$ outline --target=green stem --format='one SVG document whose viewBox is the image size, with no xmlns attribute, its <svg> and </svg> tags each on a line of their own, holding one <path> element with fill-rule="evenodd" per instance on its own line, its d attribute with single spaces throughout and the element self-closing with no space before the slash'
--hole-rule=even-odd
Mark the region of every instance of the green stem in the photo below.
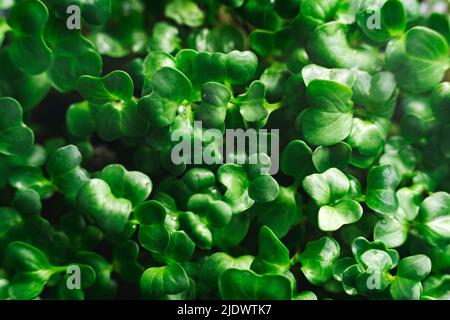
<svg viewBox="0 0 450 320">
<path fill-rule="evenodd" d="M 300 263 L 300 252 L 297 252 L 290 260 L 290 262 L 291 266 L 296 265 L 294 264 Z"/>
<path fill-rule="evenodd" d="M 54 274 L 64 272 L 68 271 L 67 270 L 68 266 L 56 266 L 52 268 L 51 271 Z"/>
<path fill-rule="evenodd" d="M 275 103 L 271 104 L 264 100 L 264 105 L 269 112 L 269 114 L 278 109 L 282 108 L 283 106 L 284 105 L 280 102 Z"/>
<path fill-rule="evenodd" d="M 356 201 L 361 202 L 365 202 L 366 200 L 366 196 L 364 195 L 362 195 L 356 199 Z"/>
</svg>

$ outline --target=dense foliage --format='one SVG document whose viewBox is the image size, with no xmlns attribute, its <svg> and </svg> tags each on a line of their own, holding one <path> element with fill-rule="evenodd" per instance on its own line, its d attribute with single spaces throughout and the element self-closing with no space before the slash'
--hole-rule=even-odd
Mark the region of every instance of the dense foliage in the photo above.
<svg viewBox="0 0 450 320">
<path fill-rule="evenodd" d="M 449 65 L 450 20 L 447 1 L 387 0 L 0 0 L 0 119 L 0 299 L 112 299 L 116 298 L 195 299 L 450 299 L 450 86 Z M 171 134 L 177 130 L 190 139 L 200 137 L 202 145 L 214 150 L 217 141 L 201 134 L 212 127 L 225 134 L 225 129 L 280 129 L 280 171 L 272 176 L 263 170 L 270 158 L 262 153 L 234 155 L 247 159 L 246 163 L 205 164 L 173 163 Z M 75 4 L 81 11 L 81 30 L 67 28 L 68 7 Z M 81 285 L 71 289 L 69 280 L 77 269 L 81 274 Z M 203 128 L 196 128 L 193 121 L 202 121 Z"/>
</svg>

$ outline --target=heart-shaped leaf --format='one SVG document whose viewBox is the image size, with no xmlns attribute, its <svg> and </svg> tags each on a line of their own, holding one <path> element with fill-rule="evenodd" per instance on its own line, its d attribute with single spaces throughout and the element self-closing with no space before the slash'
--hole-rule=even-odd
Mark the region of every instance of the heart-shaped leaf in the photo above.
<svg viewBox="0 0 450 320">
<path fill-rule="evenodd" d="M 152 182 L 148 176 L 138 171 L 128 171 L 121 165 L 116 164 L 114 165 L 110 165 L 104 168 L 101 173 L 100 178 L 108 183 L 114 195 L 117 197 L 128 199 L 135 206 L 145 201 L 152 191 Z"/>
<path fill-rule="evenodd" d="M 369 207 L 375 211 L 384 214 L 394 213 L 398 208 L 398 200 L 395 193 L 395 189 L 399 183 L 399 178 L 397 173 L 393 166 L 389 165 L 381 165 L 371 169 L 368 174 L 367 181 L 366 202 Z"/>
<path fill-rule="evenodd" d="M 258 240 L 259 246 L 259 251 L 251 266 L 251 270 L 252 270 L 259 274 L 282 274 L 289 270 L 290 265 L 289 252 L 287 248 L 284 245 L 268 227 L 265 226 L 260 229 Z"/>
<path fill-rule="evenodd" d="M 21 105 L 15 100 L 11 98 L 0 98 L 0 153 L 8 155 L 23 154 L 30 151 L 34 142 L 34 135 L 31 129 L 28 128 L 23 122 L 23 113 Z"/>
<path fill-rule="evenodd" d="M 333 238 L 323 237 L 323 238 L 313 241 L 308 242 L 304 251 L 300 254 L 299 259 L 301 265 L 301 269 L 306 278 L 314 285 L 319 285 L 324 283 L 329 280 L 332 276 L 333 265 L 340 255 L 340 248 L 338 243 Z"/>
<path fill-rule="evenodd" d="M 103 77 L 81 76 L 78 82 L 78 89 L 83 97 L 89 102 L 95 104 L 103 104 L 116 101 L 128 101 L 132 98 L 134 89 L 133 82 L 130 76 L 125 71 L 116 70 Z"/>
<path fill-rule="evenodd" d="M 77 195 L 77 203 L 80 209 L 90 215 L 101 228 L 106 232 L 113 234 L 123 231 L 127 223 L 132 210 L 132 205 L 130 201 L 123 198 L 115 197 L 107 183 L 99 179 L 92 179 L 81 188 Z"/>
<path fill-rule="evenodd" d="M 298 126 L 304 136 L 306 141 L 314 145 L 321 145 L 328 146 L 336 144 L 344 140 L 351 132 L 353 119 L 352 110 L 353 104 L 351 100 L 352 96 L 351 89 L 336 82 L 325 80 L 312 80 L 307 88 L 307 96 L 309 108 L 302 112 L 297 119 Z"/>
<path fill-rule="evenodd" d="M 258 275 L 250 270 L 229 269 L 220 275 L 219 284 L 219 288 L 222 299 L 233 300 L 290 300 L 292 296 L 292 290 L 290 281 L 287 277 L 280 275 Z"/>
<path fill-rule="evenodd" d="M 177 263 L 172 263 L 167 266 L 159 267 L 152 267 L 147 269 L 143 274 L 140 281 L 140 286 L 142 294 L 147 298 L 154 299 L 160 299 L 167 295 L 176 294 L 185 291 L 189 288 L 189 280 L 185 271 L 181 265 Z"/>
</svg>

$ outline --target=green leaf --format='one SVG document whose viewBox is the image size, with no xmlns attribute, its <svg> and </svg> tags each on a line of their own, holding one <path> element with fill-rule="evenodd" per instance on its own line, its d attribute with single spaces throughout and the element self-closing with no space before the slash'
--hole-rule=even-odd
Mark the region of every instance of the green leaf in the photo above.
<svg viewBox="0 0 450 320">
<path fill-rule="evenodd" d="M 55 190 L 55 185 L 44 176 L 41 169 L 36 167 L 26 166 L 16 166 L 12 171 L 9 176 L 9 182 L 11 186 L 20 190 L 24 190 L 31 189 L 37 192 L 42 199 L 46 199 L 52 196 Z"/>
<path fill-rule="evenodd" d="M 0 153 L 7 155 L 23 154 L 31 151 L 34 141 L 34 135 L 31 129 L 26 126 L 23 122 L 23 113 L 21 105 L 15 100 L 11 98 L 0 98 Z"/>
<path fill-rule="evenodd" d="M 384 242 L 378 241 L 369 242 L 369 241 L 362 237 L 358 237 L 352 241 L 352 250 L 355 260 L 361 265 L 365 265 L 361 257 L 367 251 L 374 249 L 383 251 L 387 253 L 390 257 L 391 262 L 391 267 L 394 268 L 398 263 L 399 259 L 399 255 L 397 251 L 393 249 L 389 249 Z"/>
<path fill-rule="evenodd" d="M 159 202 L 155 200 L 150 200 L 138 205 L 135 209 L 134 214 L 134 218 L 138 220 L 141 225 L 145 225 L 160 224 L 164 223 L 166 216 L 166 208 Z"/>
<path fill-rule="evenodd" d="M 202 25 L 204 21 L 204 15 L 203 13 L 194 1 L 186 0 L 173 0 L 166 6 L 165 11 L 165 16 L 172 19 L 181 25 L 185 25 L 191 27 L 197 27 Z"/>
<path fill-rule="evenodd" d="M 170 67 L 175 68 L 176 65 L 175 60 L 171 55 L 165 52 L 161 51 L 151 51 L 144 60 L 143 64 L 145 79 L 146 82 L 151 80 L 155 72 L 164 67 Z M 151 92 L 151 87 L 149 93 Z M 145 84 L 144 87 L 145 90 Z"/>
<path fill-rule="evenodd" d="M 313 64 L 309 64 L 302 68 L 301 72 L 305 85 L 308 86 L 311 81 L 316 80 L 324 80 L 336 82 L 341 84 L 347 87 L 352 88 L 354 83 L 356 79 L 355 72 L 347 69 L 330 69 L 322 67 L 318 65 Z"/>
<path fill-rule="evenodd" d="M 378 222 L 374 229 L 374 239 L 380 241 L 384 242 L 388 247 L 393 248 L 401 246 L 406 240 L 408 236 L 408 232 L 409 228 L 404 222 L 391 217 L 386 217 Z"/>
<path fill-rule="evenodd" d="M 35 0 L 26 0 L 16 4 L 12 9 L 8 17 L 8 22 L 13 32 L 13 39 L 8 49 L 9 50 L 11 59 L 17 68 L 28 74 L 35 75 L 42 73 L 49 67 L 52 59 L 52 53 L 43 38 L 44 29 L 49 16 L 48 8 L 41 1 Z"/>
<path fill-rule="evenodd" d="M 306 177 L 303 181 L 303 187 L 308 194 L 320 205 L 325 205 L 330 204 L 343 198 L 347 193 L 350 187 L 349 179 L 338 169 L 334 168 L 331 168 L 321 174 L 313 174 Z"/>
<path fill-rule="evenodd" d="M 9 298 L 9 292 L 8 294 L 9 288 L 9 281 L 6 277 L 2 276 L 1 278 L 0 276 L 0 299 L 5 300 Z"/>
<path fill-rule="evenodd" d="M 314 63 L 329 68 L 340 68 L 349 69 L 354 68 L 370 72 L 373 72 L 378 64 L 377 54 L 373 50 L 366 47 L 356 48 L 351 47 L 346 36 L 347 30 L 347 26 L 339 22 L 333 22 L 325 23 L 314 30 L 309 37 L 307 43 L 307 51 L 309 56 Z"/>
<path fill-rule="evenodd" d="M 279 186 L 276 180 L 272 176 L 268 175 L 263 175 L 251 180 L 248 191 L 250 198 L 258 202 L 265 203 L 274 201 L 278 197 L 279 193 Z"/>
<path fill-rule="evenodd" d="M 397 219 L 402 220 L 413 221 L 417 217 L 419 210 L 420 205 L 423 199 L 420 188 L 417 189 L 413 188 L 402 188 L 397 191 L 397 197 L 399 201 L 399 208 L 395 216 Z"/>
<path fill-rule="evenodd" d="M 232 215 L 231 209 L 226 202 L 219 200 L 215 200 L 212 196 L 204 194 L 195 194 L 189 198 L 187 206 L 188 210 L 192 211 L 199 215 L 201 215 L 205 222 L 209 225 L 216 228 L 220 228 L 226 226 L 230 222 Z"/>
<path fill-rule="evenodd" d="M 268 56 L 274 49 L 275 33 L 267 30 L 253 30 L 250 34 L 248 39 L 250 46 L 255 52 L 264 57 Z"/>
<path fill-rule="evenodd" d="M 117 39 L 106 33 L 102 32 L 96 32 L 88 35 L 88 39 L 94 44 L 100 54 L 103 55 L 114 58 L 121 58 L 127 56 L 129 53 L 128 49 Z"/>
<path fill-rule="evenodd" d="M 353 119 L 352 110 L 353 104 L 351 100 L 352 96 L 351 89 L 336 82 L 325 80 L 312 80 L 307 87 L 307 97 L 309 108 L 302 112 L 299 116 L 297 120 L 298 127 L 301 131 L 307 142 L 314 145 L 321 145 L 328 146 L 336 144 L 344 140 L 351 132 Z"/>
<path fill-rule="evenodd" d="M 419 26 L 411 28 L 400 40 L 392 40 L 388 45 L 386 52 L 386 65 L 395 75 L 397 82 L 401 88 L 409 92 L 418 93 L 429 91 L 441 82 L 449 65 L 448 58 L 448 45 L 445 39 L 438 33 L 428 28 Z"/>
<path fill-rule="evenodd" d="M 219 287 L 221 298 L 228 300 L 290 300 L 292 296 L 292 290 L 290 280 L 286 277 L 282 275 L 258 275 L 252 271 L 235 269 L 231 268 L 222 273 L 219 280 Z"/>
<path fill-rule="evenodd" d="M 246 1 L 243 7 L 244 12 L 244 16 L 246 20 L 256 27 L 266 29 L 272 30 L 276 30 L 280 25 L 281 20 L 277 15 L 274 9 L 274 2 L 266 0 L 261 1 L 255 0 Z"/>
<path fill-rule="evenodd" d="M 304 251 L 300 254 L 299 259 L 301 265 L 301 269 L 308 281 L 315 285 L 320 285 L 329 280 L 332 276 L 333 264 L 338 259 L 340 252 L 339 244 L 332 238 L 327 237 L 323 237 L 317 240 L 308 242 Z"/>
<path fill-rule="evenodd" d="M 157 260 L 168 262 L 176 261 L 181 262 L 189 260 L 194 251 L 195 245 L 188 235 L 183 231 L 177 231 L 180 225 L 179 217 L 180 213 L 176 211 L 176 208 L 165 202 L 161 199 L 157 200 L 150 200 L 138 206 L 135 210 L 135 214 L 134 218 L 142 225 L 139 228 L 138 238 L 141 245 L 153 254 Z"/>
<path fill-rule="evenodd" d="M 16 68 L 7 50 L 3 50 L 0 54 L 0 60 L 2 64 L 2 72 L 0 76 L 0 96 L 10 96 L 18 100 L 22 106 L 24 111 L 27 111 L 33 108 L 42 101 L 49 91 L 51 86 L 47 75 L 44 73 L 37 75 L 29 75 Z"/>
<path fill-rule="evenodd" d="M 264 103 L 265 102 L 264 98 L 266 93 L 264 84 L 259 81 L 254 81 L 250 86 L 247 92 L 236 99 L 236 103 L 240 108 L 240 113 L 245 122 L 250 123 L 256 123 L 264 121 L 268 116 L 269 112 Z"/>
<path fill-rule="evenodd" d="M 196 193 L 200 193 L 203 191 L 215 186 L 215 176 L 213 172 L 207 169 L 201 168 L 194 168 L 187 171 L 183 177 L 183 182 L 187 185 L 189 189 Z"/>
<path fill-rule="evenodd" d="M 118 243 L 114 248 L 113 252 L 114 260 L 118 262 L 119 268 L 119 273 L 124 280 L 131 283 L 138 283 L 144 270 L 144 268 L 140 265 L 138 261 L 139 255 L 139 245 L 135 242 L 131 240 L 128 240 L 123 242 Z"/>
<path fill-rule="evenodd" d="M 299 293 L 293 297 L 293 300 L 318 300 L 317 296 L 312 292 L 310 291 L 304 291 Z"/>
<path fill-rule="evenodd" d="M 108 183 L 113 194 L 117 197 L 124 198 L 130 200 L 134 207 L 145 201 L 152 191 L 152 182 L 148 176 L 138 171 L 127 171 L 122 165 L 116 164 L 105 167 L 102 171 L 100 177 L 103 180 Z"/>
<path fill-rule="evenodd" d="M 103 77 L 81 76 L 78 82 L 78 89 L 83 97 L 85 99 L 89 102 L 95 104 L 104 104 L 109 102 L 122 101 L 128 101 L 132 98 L 134 89 L 133 82 L 130 76 L 125 71 L 116 70 Z"/>
<path fill-rule="evenodd" d="M 293 114 L 297 114 L 303 110 L 306 106 L 306 98 L 305 100 L 306 89 L 302 75 L 300 73 L 296 73 L 291 75 L 287 80 L 284 86 L 284 97 L 289 108 L 289 111 Z"/>
<path fill-rule="evenodd" d="M 47 281 L 50 275 L 35 275 L 31 273 L 18 273 L 14 275 L 11 281 L 9 289 L 9 295 L 12 299 L 21 300 L 30 300 L 35 298 L 43 291 Z"/>
<path fill-rule="evenodd" d="M 428 26 L 434 30 L 438 31 L 440 33 L 446 38 L 448 43 L 450 43 L 450 27 L 449 18 L 444 13 L 440 13 L 434 12 L 428 17 Z"/>
<path fill-rule="evenodd" d="M 314 165 L 318 171 L 322 173 L 329 169 L 333 167 L 342 170 L 346 170 L 350 160 L 352 150 L 348 144 L 342 142 L 335 145 L 329 147 L 325 147 L 319 146 L 314 152 L 312 158 Z"/>
<path fill-rule="evenodd" d="M 428 275 L 431 270 L 431 261 L 426 255 L 417 255 L 416 256 L 412 256 L 402 259 L 399 264 L 397 274 L 390 288 L 390 293 L 395 300 L 419 300 L 421 295 L 422 289 L 420 281 L 424 279 Z"/>
<path fill-rule="evenodd" d="M 427 256 L 423 255 L 415 255 L 402 259 L 399 263 L 397 268 L 397 272 L 396 276 L 404 278 L 411 280 L 420 281 L 424 279 L 431 271 L 431 261 Z"/>
<path fill-rule="evenodd" d="M 450 82 L 443 82 L 438 85 L 433 89 L 431 101 L 431 108 L 435 116 L 437 121 L 445 124 L 449 124 L 450 122 Z"/>
<path fill-rule="evenodd" d="M 148 129 L 148 124 L 139 116 L 136 102 L 133 99 L 126 102 L 112 102 L 101 105 L 97 110 L 95 115 L 98 135 L 105 141 L 113 141 L 123 136 L 126 137 L 143 137 Z"/>
<path fill-rule="evenodd" d="M 420 207 L 417 219 L 420 224 L 417 226 L 425 238 L 432 243 L 443 241 L 443 242 L 448 243 L 450 236 L 450 195 L 445 192 L 436 192 L 423 201 Z"/>
<path fill-rule="evenodd" d="M 278 238 L 282 238 L 288 233 L 300 214 L 301 210 L 297 207 L 296 196 L 296 192 L 291 188 L 280 187 L 278 196 L 274 201 L 262 203 L 257 202 L 251 207 L 250 211 L 256 215 L 260 224 L 268 226 Z"/>
<path fill-rule="evenodd" d="M 80 188 L 89 180 L 88 174 L 80 167 L 82 160 L 82 156 L 77 147 L 73 145 L 69 145 L 59 149 L 53 153 L 48 162 L 47 169 L 50 175 L 52 181 L 60 191 L 67 195 L 69 198 L 74 199 Z"/>
<path fill-rule="evenodd" d="M 290 74 L 285 64 L 279 63 L 273 63 L 270 67 L 266 68 L 260 77 L 260 80 L 265 87 L 267 92 L 266 94 L 268 103 L 274 103 L 278 102 L 283 98 L 284 92 L 284 86 Z"/>
<path fill-rule="evenodd" d="M 337 259 L 333 265 L 333 269 L 332 270 L 333 274 L 333 278 L 338 281 L 342 281 L 343 279 L 343 274 L 345 270 L 354 265 L 355 265 L 355 261 L 353 258 L 347 257 Z"/>
<path fill-rule="evenodd" d="M 193 212 L 183 212 L 180 216 L 180 222 L 181 226 L 200 248 L 205 249 L 210 249 L 212 245 L 212 228 L 223 228 L 229 223 L 232 217 L 232 210 L 225 201 L 215 200 L 209 195 L 203 194 L 195 194 L 188 199 L 187 209 Z"/>
<path fill-rule="evenodd" d="M 252 79 L 256 71 L 258 64 L 258 60 L 255 54 L 249 51 L 240 51 L 234 50 L 226 54 L 215 52 L 211 53 L 207 52 L 197 52 L 193 50 L 181 50 L 176 57 L 178 68 L 188 75 L 192 82 L 199 86 L 211 81 L 223 83 L 227 80 L 232 84 L 244 84 Z"/>
<path fill-rule="evenodd" d="M 184 231 L 175 231 L 170 234 L 170 238 L 169 243 L 167 249 L 163 254 L 164 260 L 169 262 L 173 261 L 182 262 L 188 261 L 192 256 L 194 254 L 195 244 L 190 238 Z"/>
<path fill-rule="evenodd" d="M 146 269 L 141 278 L 140 283 L 141 292 L 144 297 L 151 299 L 161 299 L 164 295 L 176 294 L 184 291 L 189 288 L 189 280 L 185 271 L 181 265 L 177 263 L 172 263 L 167 266 L 159 267 L 153 267 Z"/>
<path fill-rule="evenodd" d="M 132 205 L 130 201 L 123 198 L 115 197 L 107 183 L 99 179 L 93 179 L 83 185 L 77 195 L 77 203 L 80 209 L 91 216 L 101 229 L 108 233 L 116 234 L 124 230 L 132 209 Z"/>
<path fill-rule="evenodd" d="M 342 282 L 344 291 L 349 295 L 350 295 L 354 296 L 358 294 L 358 290 L 356 288 L 356 279 L 363 274 L 363 270 L 358 264 L 354 264 L 344 270 L 342 274 Z"/>
<path fill-rule="evenodd" d="M 199 40 L 196 46 L 196 50 L 201 51 L 207 51 L 228 53 L 235 50 L 242 51 L 244 50 L 244 44 L 245 40 L 242 31 L 235 27 L 231 25 L 220 25 L 216 27 L 211 29 L 202 29 L 202 34 L 205 35 L 206 33 L 206 39 Z"/>
<path fill-rule="evenodd" d="M 337 230 L 344 225 L 353 223 L 357 221 L 361 218 L 363 214 L 363 210 L 359 203 L 353 200 L 345 199 L 332 206 L 327 205 L 320 208 L 318 215 L 318 222 L 319 228 L 323 231 L 333 231 Z"/>
<path fill-rule="evenodd" d="M 276 0 L 275 3 L 275 8 L 277 12 L 281 17 L 286 18 L 291 18 L 295 17 L 298 13 L 299 9 L 300 0 L 290 0 L 286 1 L 282 0 Z"/>
<path fill-rule="evenodd" d="M 423 286 L 423 296 L 427 296 L 431 297 L 435 299 L 443 300 L 448 299 L 449 295 L 450 288 L 449 283 L 450 279 L 449 275 L 443 275 L 441 276 L 430 276 L 424 281 Z"/>
<path fill-rule="evenodd" d="M 180 105 L 184 100 L 190 100 L 192 92 L 192 84 L 186 76 L 178 70 L 168 67 L 163 67 L 154 73 L 151 80 L 152 88 L 152 94 L 143 97 L 139 100 L 138 107 L 139 112 L 152 125 L 159 127 L 164 127 L 171 124 L 173 122 Z"/>
<path fill-rule="evenodd" d="M 386 140 L 389 128 L 390 122 L 381 118 L 367 120 L 363 120 L 359 118 L 354 118 L 353 120 L 352 129 L 350 134 L 346 141 L 352 148 L 352 156 L 350 162 L 353 166 L 364 169 L 370 167 L 378 158 L 382 154 L 385 140 Z"/>
<path fill-rule="evenodd" d="M 181 226 L 190 236 L 199 248 L 207 250 L 211 250 L 213 240 L 211 231 L 208 227 L 208 224 L 204 221 L 197 215 L 192 212 L 183 212 L 180 216 L 180 222 Z"/>
<path fill-rule="evenodd" d="M 421 154 L 417 149 L 406 143 L 402 137 L 394 137 L 396 136 L 390 138 L 387 142 L 385 146 L 385 152 L 379 160 L 380 164 L 391 164 L 396 170 L 399 176 L 402 180 L 409 177 L 413 175 L 415 168 L 421 159 Z"/>
<path fill-rule="evenodd" d="M 282 153 L 280 166 L 283 173 L 294 178 L 298 181 L 302 181 L 304 177 L 312 173 L 314 169 L 312 159 L 312 152 L 306 143 L 300 140 L 293 140 L 286 146 Z"/>
<path fill-rule="evenodd" d="M 68 92 L 76 89 L 79 78 L 86 75 L 97 77 L 101 74 L 103 65 L 102 59 L 95 49 L 93 44 L 85 38 L 79 35 L 72 35 L 59 38 L 52 49 L 53 51 L 53 59 L 48 71 L 48 75 L 53 87 L 60 92 Z M 55 28 L 66 28 L 61 26 L 55 26 Z"/>
<path fill-rule="evenodd" d="M 1 241 L 7 236 L 10 231 L 11 230 L 12 230 L 17 226 L 21 224 L 22 220 L 22 219 L 19 213 L 15 210 L 11 208 L 4 207 L 0 207 L 0 241 Z"/>
<path fill-rule="evenodd" d="M 16 193 L 13 202 L 13 206 L 21 213 L 23 217 L 35 217 L 39 215 L 42 209 L 42 205 L 41 201 L 40 196 L 37 192 L 31 189 L 19 189 Z"/>
<path fill-rule="evenodd" d="M 305 39 L 314 29 L 328 21 L 330 21 L 336 14 L 339 8 L 339 1 L 335 0 L 321 0 L 313 2 L 305 1 L 301 1 L 300 6 L 300 15 L 296 18 L 298 25 L 299 30 Z"/>
<path fill-rule="evenodd" d="M 140 245 L 152 253 L 156 253 L 160 254 L 164 253 L 167 249 L 169 245 L 170 239 L 170 233 L 168 229 L 162 224 L 157 223 L 153 223 L 148 225 L 140 225 L 139 230 L 138 237 Z"/>
<path fill-rule="evenodd" d="M 67 111 L 66 115 L 66 119 L 67 129 L 71 135 L 82 138 L 91 136 L 94 132 L 96 128 L 96 124 L 94 116 L 94 107 L 85 101 L 85 102 L 76 103 L 71 105 Z"/>
<path fill-rule="evenodd" d="M 171 53 L 180 47 L 181 40 L 179 37 L 179 32 L 177 28 L 165 22 L 158 22 L 154 25 L 151 38 L 149 40 L 148 47 L 151 51 L 150 53 L 157 51 L 163 51 L 169 53 Z"/>
<path fill-rule="evenodd" d="M 382 250 L 374 249 L 369 249 L 363 253 L 360 257 L 360 259 L 364 266 L 369 269 L 375 269 L 379 270 L 388 271 L 393 268 L 393 262 L 391 258 L 388 253 Z"/>
<path fill-rule="evenodd" d="M 207 297 L 211 297 L 210 293 L 218 290 L 218 286 L 219 280 L 221 276 L 226 270 L 231 269 L 236 269 L 249 270 L 254 258 L 253 256 L 243 256 L 236 258 L 234 258 L 227 254 L 222 252 L 218 252 L 207 257 L 205 261 L 202 265 L 199 272 L 199 291 Z"/>
<path fill-rule="evenodd" d="M 373 210 L 382 214 L 387 214 L 396 212 L 398 208 L 398 200 L 395 193 L 395 190 L 399 183 L 399 178 L 397 173 L 393 166 L 389 165 L 382 165 L 370 169 L 368 175 L 367 180 L 366 203 Z"/>
<path fill-rule="evenodd" d="M 233 164 L 225 164 L 220 167 L 217 172 L 218 181 L 226 187 L 226 191 L 224 195 L 224 199 L 232 208 L 234 212 L 241 212 L 247 209 L 252 205 L 254 201 L 249 197 L 248 192 L 248 188 L 249 182 L 248 182 L 245 170 L 241 166 Z"/>
<path fill-rule="evenodd" d="M 259 250 L 258 254 L 253 261 L 251 267 L 252 270 L 259 274 L 282 274 L 289 270 L 290 265 L 289 252 L 287 248 L 284 245 L 268 227 L 264 226 L 260 229 L 258 240 L 259 246 Z"/>
<path fill-rule="evenodd" d="M 240 51 L 234 50 L 225 55 L 226 77 L 232 84 L 244 84 L 251 80 L 256 71 L 258 64 L 258 60 L 254 53 L 250 51 Z"/>
<path fill-rule="evenodd" d="M 357 21 L 359 26 L 365 34 L 372 40 L 379 42 L 384 42 L 396 36 L 400 36 L 406 28 L 406 12 L 401 1 L 395 0 L 390 0 L 385 2 L 381 8 L 374 11 L 369 9 L 367 9 L 357 15 Z M 379 14 L 380 19 L 379 24 L 373 22 L 373 18 L 375 14 Z"/>
<path fill-rule="evenodd" d="M 364 110 L 362 112 L 367 121 L 370 116 L 390 119 L 394 113 L 398 91 L 394 75 L 390 72 L 386 71 L 379 72 L 373 75 L 363 71 L 355 71 L 356 79 L 352 88 L 353 92 L 353 99 L 355 104 L 364 106 Z"/>
<path fill-rule="evenodd" d="M 224 250 L 238 246 L 243 240 L 246 236 L 249 230 L 250 221 L 249 216 L 246 212 L 241 213 L 234 213 L 231 220 L 229 224 L 222 228 L 217 229 L 213 229 L 213 241 L 214 245 Z"/>
<path fill-rule="evenodd" d="M 215 82 L 209 82 L 203 85 L 201 95 L 202 99 L 201 103 L 195 111 L 195 118 L 201 121 L 203 126 L 209 128 L 220 128 L 222 127 L 226 117 L 227 107 L 229 102 L 231 98 L 231 93 L 229 89 L 223 85 Z"/>
<path fill-rule="evenodd" d="M 5 267 L 15 271 L 9 290 L 10 296 L 15 299 L 30 299 L 34 298 L 40 294 L 50 277 L 54 272 L 53 267 L 44 253 L 38 249 L 24 242 L 11 242 L 6 248 L 4 258 L 4 263 Z"/>
</svg>

